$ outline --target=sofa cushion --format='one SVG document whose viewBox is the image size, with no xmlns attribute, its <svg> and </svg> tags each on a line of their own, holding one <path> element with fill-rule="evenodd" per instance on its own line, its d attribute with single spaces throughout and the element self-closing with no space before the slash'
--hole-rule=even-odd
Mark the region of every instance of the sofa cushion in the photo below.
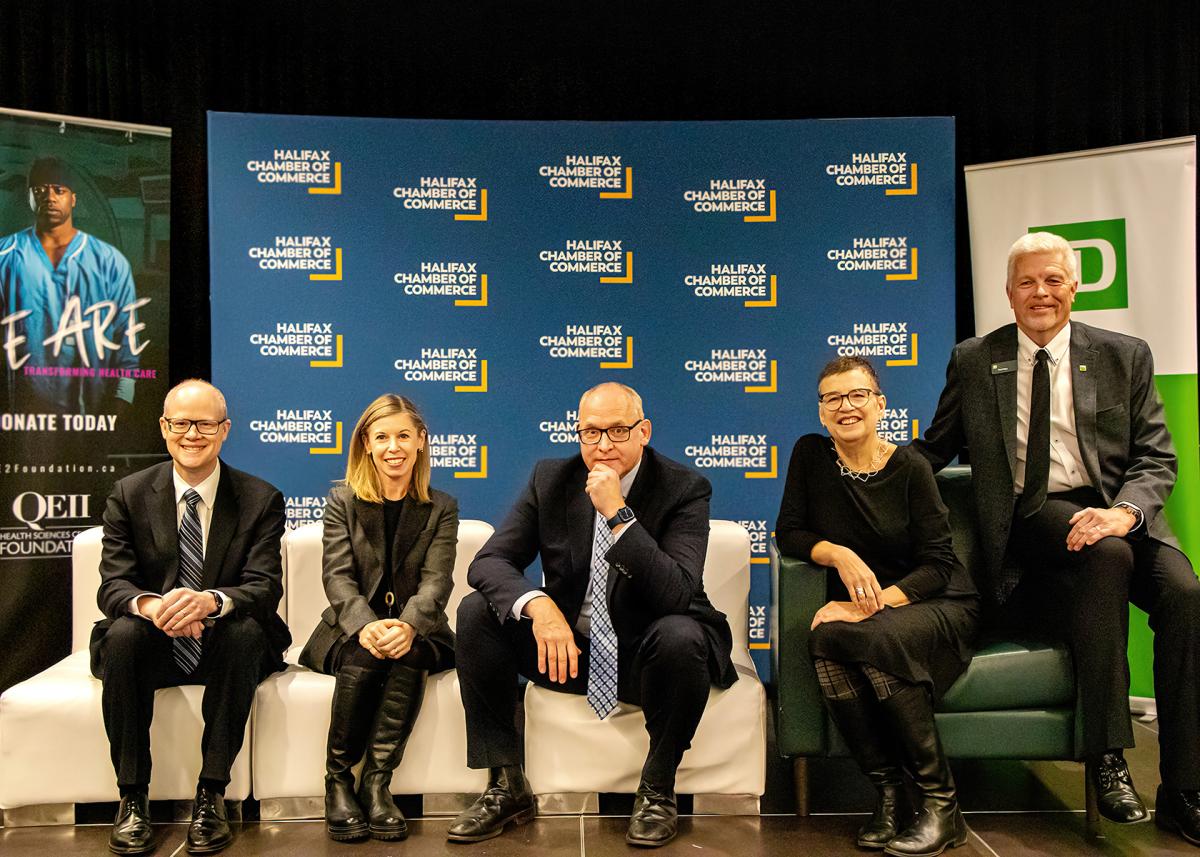
<svg viewBox="0 0 1200 857">
<path fill-rule="evenodd" d="M 988 645 L 977 652 L 967 670 L 948 690 L 938 706 L 938 711 L 955 712 L 992 711 L 1049 708 L 1074 708 L 1075 696 L 1072 660 L 1065 647 L 1059 644 L 1002 642 Z"/>
</svg>

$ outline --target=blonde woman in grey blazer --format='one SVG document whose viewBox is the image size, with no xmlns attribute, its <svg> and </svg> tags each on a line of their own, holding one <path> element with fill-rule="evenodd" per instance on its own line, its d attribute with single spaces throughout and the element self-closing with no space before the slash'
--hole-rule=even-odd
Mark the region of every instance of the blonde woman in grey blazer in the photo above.
<svg viewBox="0 0 1200 857">
<path fill-rule="evenodd" d="M 324 515 L 323 582 L 330 604 L 306 645 L 299 663 L 336 678 L 327 751 L 325 813 L 328 836 L 338 841 L 371 837 L 392 841 L 407 837 L 407 824 L 390 793 L 391 776 L 400 761 L 422 701 L 426 675 L 454 666 L 454 637 L 445 614 L 456 553 L 458 514 L 456 499 L 430 487 L 429 437 L 425 423 L 411 400 L 387 393 L 371 403 L 359 419 L 351 438 L 345 479 L 329 492 Z M 352 767 L 366 754 L 356 795 Z"/>
</svg>

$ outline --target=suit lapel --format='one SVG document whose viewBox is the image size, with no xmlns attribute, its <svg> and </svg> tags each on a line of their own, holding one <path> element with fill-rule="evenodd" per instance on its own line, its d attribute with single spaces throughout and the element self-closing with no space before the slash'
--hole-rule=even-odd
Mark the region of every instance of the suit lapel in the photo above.
<svg viewBox="0 0 1200 857">
<path fill-rule="evenodd" d="M 573 568 L 577 574 L 582 574 L 586 580 L 591 574 L 591 560 L 594 537 L 595 510 L 584 488 L 586 482 L 587 470 L 580 458 L 578 470 L 563 484 L 568 494 L 566 501 L 567 529 Z"/>
<path fill-rule="evenodd" d="M 174 587 L 178 573 L 178 559 L 179 549 L 177 515 L 173 477 L 173 463 L 166 462 L 152 484 L 153 491 L 150 497 L 148 510 L 153 537 L 159 555 L 168 558 L 163 580 L 163 594 Z"/>
<path fill-rule="evenodd" d="M 1072 384 L 1072 394 L 1077 440 L 1087 473 L 1093 486 L 1102 486 L 1098 456 L 1096 418 L 1096 399 L 1098 362 L 1097 353 L 1092 347 L 1084 325 L 1073 322 L 1071 326 L 1071 340 L 1068 358 Z"/>
<path fill-rule="evenodd" d="M 392 547 L 393 567 L 390 572 L 394 574 L 397 568 L 401 568 L 418 537 L 428 522 L 433 507 L 431 503 L 422 503 L 414 496 L 409 496 L 402 508 L 400 518 L 397 525 Z"/>
<path fill-rule="evenodd" d="M 1007 327 L 992 343 L 990 358 L 993 369 L 992 380 L 994 386 L 999 423 L 1002 429 L 1004 442 L 1011 474 L 1015 476 L 1016 466 L 1017 396 L 1017 370 L 1013 370 L 997 373 L 994 367 L 1002 363 L 1015 362 L 1017 355 L 1016 326 Z"/>
<path fill-rule="evenodd" d="M 375 560 L 365 565 L 364 593 L 368 599 L 372 598 L 382 576 L 384 531 L 383 507 L 381 503 L 369 503 L 355 496 L 353 500 L 357 522 L 363 533 L 362 543 L 355 539 L 355 534 L 350 535 L 356 553 L 361 552 L 369 555 Z"/>
<path fill-rule="evenodd" d="M 218 579 L 224 559 L 240 519 L 238 495 L 229 471 L 222 462 L 217 492 L 211 516 L 202 574 L 203 586 L 206 589 L 214 588 Z"/>
</svg>

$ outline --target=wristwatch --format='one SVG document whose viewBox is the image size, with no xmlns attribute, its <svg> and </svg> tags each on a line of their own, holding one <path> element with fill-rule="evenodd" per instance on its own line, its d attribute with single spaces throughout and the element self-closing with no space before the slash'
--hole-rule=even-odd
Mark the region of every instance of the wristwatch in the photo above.
<svg viewBox="0 0 1200 857">
<path fill-rule="evenodd" d="M 621 524 L 627 524 L 635 520 L 635 515 L 632 509 L 627 506 L 622 506 L 612 518 L 607 519 L 606 523 L 611 531 Z"/>
</svg>

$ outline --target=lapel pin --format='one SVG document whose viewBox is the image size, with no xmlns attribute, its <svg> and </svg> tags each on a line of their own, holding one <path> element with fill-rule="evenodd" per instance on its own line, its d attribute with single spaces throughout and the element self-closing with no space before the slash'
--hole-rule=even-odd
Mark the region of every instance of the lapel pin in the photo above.
<svg viewBox="0 0 1200 857">
<path fill-rule="evenodd" d="M 1084 364 L 1079 364 L 1079 371 L 1082 372 L 1086 372 L 1088 367 Z"/>
</svg>

